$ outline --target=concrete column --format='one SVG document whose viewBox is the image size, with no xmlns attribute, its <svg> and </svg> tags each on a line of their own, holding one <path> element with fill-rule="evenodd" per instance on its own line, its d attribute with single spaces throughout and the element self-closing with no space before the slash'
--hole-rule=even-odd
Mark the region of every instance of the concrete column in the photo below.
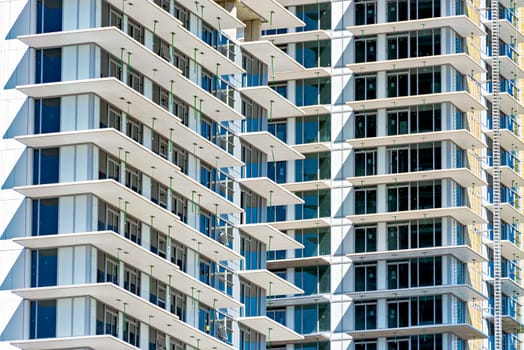
<svg viewBox="0 0 524 350">
<path fill-rule="evenodd" d="M 259 20 L 251 20 L 246 22 L 245 32 L 244 37 L 245 42 L 251 41 L 255 41 L 260 40 L 261 34 L 261 30 L 262 22 Z"/>
</svg>

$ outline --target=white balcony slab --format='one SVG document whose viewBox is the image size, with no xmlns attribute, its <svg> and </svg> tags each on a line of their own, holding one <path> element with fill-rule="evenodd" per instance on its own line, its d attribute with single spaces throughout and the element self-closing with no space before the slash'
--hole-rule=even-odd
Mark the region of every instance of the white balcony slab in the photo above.
<svg viewBox="0 0 524 350">
<path fill-rule="evenodd" d="M 262 29 L 271 29 L 295 27 L 303 27 L 305 23 L 284 7 L 275 0 L 266 0 L 262 1 L 258 0 L 240 0 L 240 3 L 249 8 L 250 10 L 262 17 L 265 21 L 262 25 Z"/>
<path fill-rule="evenodd" d="M 485 186 L 487 184 L 482 178 L 466 168 L 455 168 L 451 169 L 443 169 L 411 172 L 366 176 L 358 176 L 345 179 L 354 186 L 363 186 L 385 184 L 392 184 L 406 182 L 423 181 L 447 179 L 450 179 L 464 187 L 472 187 Z"/>
<path fill-rule="evenodd" d="M 330 2 L 332 0 L 278 0 L 280 4 L 281 4 L 284 6 L 294 6 L 306 4 L 313 4 Z"/>
<path fill-rule="evenodd" d="M 295 249 L 300 249 L 304 247 L 303 245 L 288 235 L 276 229 L 269 224 L 265 223 L 261 223 L 257 224 L 244 224 L 237 226 L 241 231 L 260 241 L 265 243 L 268 251 L 284 250 Z"/>
<path fill-rule="evenodd" d="M 246 25 L 214 0 L 198 0 L 198 10 L 194 0 L 175 0 L 198 16 L 201 16 L 203 11 L 205 16 L 204 20 L 218 30 L 236 28 L 242 28 Z"/>
<path fill-rule="evenodd" d="M 511 168 L 507 166 L 502 166 L 498 169 L 500 169 L 500 173 L 501 181 L 505 186 L 509 188 L 518 187 L 524 187 L 524 178 L 519 174 Z M 485 168 L 488 173 L 493 177 L 493 168 L 494 167 L 490 166 Z"/>
<path fill-rule="evenodd" d="M 322 67 L 315 67 L 313 68 L 304 68 L 301 70 L 297 70 L 279 73 L 277 73 L 272 77 L 270 72 L 270 81 L 287 81 L 304 79 L 321 78 L 331 77 L 331 72 L 329 69 Z"/>
<path fill-rule="evenodd" d="M 524 213 L 520 210 L 512 206 L 511 204 L 503 202 L 500 206 L 501 206 L 501 212 L 500 210 L 501 218 L 501 219 L 508 223 L 524 223 Z M 494 204 L 489 203 L 484 206 L 493 213 Z"/>
<path fill-rule="evenodd" d="M 127 163 L 134 167 L 143 171 L 167 187 L 172 189 L 191 200 L 194 195 L 201 195 L 200 205 L 212 213 L 216 211 L 220 214 L 231 213 L 242 213 L 243 209 L 181 172 L 179 167 L 151 151 L 115 129 L 109 128 L 105 129 L 97 129 L 34 135 L 16 137 L 16 140 L 31 148 L 43 148 L 92 143 L 110 153 L 117 158 L 124 159 L 124 154 L 127 153 Z"/>
<path fill-rule="evenodd" d="M 507 92 L 500 92 L 499 96 L 500 98 L 500 108 L 501 112 L 507 115 L 511 115 L 524 114 L 524 106 L 519 99 L 517 99 Z M 491 102 L 493 102 L 493 94 L 486 92 L 485 97 Z"/>
<path fill-rule="evenodd" d="M 332 150 L 333 148 L 331 143 L 329 142 L 315 142 L 313 143 L 309 143 L 293 145 L 291 147 L 297 151 L 303 154 L 313 153 L 320 152 L 328 152 Z"/>
<path fill-rule="evenodd" d="M 489 299 L 479 291 L 475 289 L 468 284 L 455 284 L 451 285 L 444 285 L 421 287 L 414 287 L 398 289 L 389 289 L 369 291 L 357 291 L 348 293 L 348 296 L 354 301 L 361 301 L 383 299 L 397 299 L 414 297 L 424 295 L 436 295 L 451 294 L 465 301 L 475 300 L 480 301 Z"/>
<path fill-rule="evenodd" d="M 78 349 L 87 348 L 101 350 L 137 350 L 138 348 L 122 340 L 110 335 L 94 335 L 90 336 L 74 336 L 70 337 L 48 338 L 34 339 L 11 341 L 11 345 L 15 346 L 22 350 L 50 350 L 73 349 Z"/>
<path fill-rule="evenodd" d="M 517 318 L 515 318 L 507 314 L 503 314 L 501 317 L 502 325 L 502 331 L 506 333 L 519 333 L 522 328 L 524 327 L 523 323 L 518 321 Z M 486 315 L 485 317 L 489 322 L 493 324 L 494 322 L 494 316 L 492 315 Z M 519 306 L 516 306 L 518 311 Z"/>
<path fill-rule="evenodd" d="M 249 98 L 268 111 L 268 115 L 275 118 L 301 116 L 305 114 L 293 103 L 268 86 L 259 86 L 255 87 L 247 87 L 239 89 L 241 93 Z"/>
<path fill-rule="evenodd" d="M 42 249 L 68 247 L 86 245 L 93 246 L 100 250 L 119 258 L 119 260 L 144 272 L 151 273 L 153 277 L 167 284 L 171 278 L 171 286 L 187 295 L 191 295 L 196 291 L 201 291 L 200 297 L 200 301 L 209 306 L 215 305 L 219 308 L 237 308 L 243 305 L 227 295 L 222 293 L 197 279 L 180 270 L 178 266 L 112 231 L 99 231 L 81 233 L 48 235 L 43 236 L 16 238 L 15 242 L 29 249 Z"/>
<path fill-rule="evenodd" d="M 516 62 L 506 55 L 500 55 L 499 58 L 500 62 L 499 64 L 500 70 L 500 74 L 508 79 L 520 79 L 524 78 L 524 69 Z M 493 63 L 492 57 L 487 56 L 483 58 L 491 67 Z M 521 58 L 518 55 L 517 60 Z"/>
<path fill-rule="evenodd" d="M 431 66 L 451 65 L 463 74 L 480 73 L 484 73 L 485 69 L 475 60 L 472 57 L 465 53 L 458 53 L 456 54 L 450 54 L 430 56 L 387 60 L 379 61 L 348 64 L 347 66 L 354 74 L 369 73 L 390 70 L 395 70 L 426 67 Z"/>
<path fill-rule="evenodd" d="M 276 45 L 294 43 L 299 42 L 303 42 L 321 40 L 329 40 L 333 37 L 330 31 L 326 30 L 312 30 L 310 31 L 294 32 L 282 34 L 272 35 L 265 35 L 261 37 L 265 40 L 268 40 Z"/>
<path fill-rule="evenodd" d="M 505 259 L 510 260 L 519 260 L 524 258 L 524 250 L 520 244 L 520 246 L 508 240 L 500 240 L 501 248 L 501 254 Z M 491 240 L 486 240 L 485 244 L 490 248 L 493 249 L 495 243 Z"/>
<path fill-rule="evenodd" d="M 245 41 L 240 43 L 241 47 L 268 66 L 268 71 L 269 79 L 271 80 L 273 74 L 279 74 L 287 72 L 302 72 L 306 69 L 294 59 L 268 40 L 260 40 L 258 41 Z"/>
<path fill-rule="evenodd" d="M 197 329 L 182 321 L 175 315 L 124 289 L 119 287 L 112 283 L 99 283 L 95 284 L 67 285 L 63 286 L 34 288 L 13 290 L 13 293 L 25 299 L 32 300 L 39 300 L 69 298 L 87 296 L 92 297 L 123 312 L 126 306 L 126 314 L 138 319 L 147 321 L 149 325 L 186 343 L 196 347 L 198 339 L 202 349 L 213 349 L 234 350 L 233 347 Z"/>
<path fill-rule="evenodd" d="M 239 271 L 238 274 L 241 277 L 257 285 L 262 288 L 266 289 L 267 292 L 267 296 L 290 295 L 291 294 L 302 294 L 305 292 L 293 284 L 285 280 L 273 273 L 267 270 L 263 269 L 264 270 L 249 270 Z"/>
<path fill-rule="evenodd" d="M 303 200 L 291 192 L 267 177 L 258 177 L 256 178 L 247 178 L 239 179 L 239 183 L 267 200 L 269 206 L 285 205 L 304 204 Z"/>
<path fill-rule="evenodd" d="M 347 254 L 346 256 L 356 263 L 383 260 L 403 259 L 416 258 L 421 258 L 431 256 L 441 256 L 450 255 L 466 263 L 481 262 L 486 262 L 487 258 L 482 255 L 471 247 L 466 245 L 458 245 L 454 246 L 447 246 L 394 250 Z"/>
<path fill-rule="evenodd" d="M 454 92 L 448 92 L 407 96 L 383 98 L 377 99 L 359 100 L 347 102 L 347 105 L 355 111 L 366 111 L 378 109 L 395 108 L 407 107 L 415 105 L 438 104 L 447 102 L 451 103 L 463 112 L 480 111 L 487 109 L 482 103 L 470 93 L 465 91 L 456 91 Z"/>
<path fill-rule="evenodd" d="M 227 66 L 232 67 L 237 71 L 242 69 L 237 66 L 231 61 L 185 28 L 180 20 L 174 17 L 151 1 L 132 1 L 133 5 L 127 2 L 124 9 L 125 13 L 146 27 L 151 31 L 155 29 L 155 34 L 170 44 L 173 41 L 174 46 L 189 57 L 193 57 L 195 48 L 199 53 L 198 62 L 214 72 L 217 62 L 224 68 Z M 245 26 L 239 21 L 233 21 L 224 11 L 220 11 L 221 20 L 230 22 L 227 26 L 239 28 Z M 118 0 L 109 0 L 107 1 L 118 9 L 122 8 L 122 1 Z M 187 8 L 196 10 L 194 0 L 179 0 L 189 4 Z M 217 25 L 218 21 L 216 16 L 208 16 L 209 23 Z M 198 0 L 204 1 L 207 9 L 212 11 L 214 6 L 209 5 L 213 0 Z M 200 7 L 197 11 L 201 11 Z"/>
<path fill-rule="evenodd" d="M 515 150 L 520 151 L 524 150 L 524 140 L 514 132 L 508 129 L 502 128 L 500 130 L 500 135 L 499 140 L 501 147 L 509 151 L 513 151 Z M 492 139 L 494 134 L 493 130 L 484 130 L 483 132 L 490 138 Z M 519 128 L 519 134 L 520 132 L 520 126 Z"/>
<path fill-rule="evenodd" d="M 127 55 L 131 52 L 130 66 L 152 79 L 168 91 L 170 91 L 173 84 L 174 94 L 189 105 L 194 106 L 195 96 L 200 109 L 200 100 L 202 100 L 202 112 L 210 118 L 218 122 L 245 119 L 242 115 L 226 104 L 182 75 L 180 71 L 174 66 L 148 49 L 140 43 L 115 27 L 98 28 L 41 34 L 18 37 L 32 47 L 48 47 L 87 43 L 95 43 L 111 53 L 116 57 L 120 57 L 122 48 L 124 48 L 124 57 L 127 64 Z M 188 38 L 187 40 L 196 41 L 200 40 Z M 215 70 L 216 64 L 210 69 Z M 199 53 L 199 57 L 206 56 Z"/>
<path fill-rule="evenodd" d="M 281 221 L 268 223 L 272 226 L 277 229 L 284 231 L 288 230 L 301 229 L 315 228 L 320 227 L 326 227 L 331 226 L 331 218 L 316 218 L 314 219 L 292 220 Z"/>
<path fill-rule="evenodd" d="M 501 283 L 502 293 L 508 296 L 521 295 L 523 295 L 524 291 L 524 288 L 521 281 L 517 282 L 508 277 L 501 277 L 500 279 Z M 485 279 L 490 285 L 494 285 L 494 280 L 491 276 Z"/>
<path fill-rule="evenodd" d="M 306 158 L 302 154 L 296 151 L 288 145 L 267 131 L 263 131 L 261 132 L 254 132 L 240 133 L 239 136 L 242 140 L 250 144 L 267 155 L 268 162 L 277 161 L 298 160 Z"/>
<path fill-rule="evenodd" d="M 297 258 L 283 259 L 273 260 L 267 261 L 267 267 L 270 269 L 281 270 L 281 269 L 302 267 L 319 266 L 331 265 L 330 256 L 313 256 L 315 257 Z"/>
<path fill-rule="evenodd" d="M 359 36 L 383 34 L 388 34 L 430 29 L 446 27 L 450 27 L 462 37 L 481 36 L 487 34 L 471 19 L 465 15 L 460 15 L 458 16 L 436 17 L 424 19 L 395 22 L 389 22 L 366 25 L 359 25 L 348 27 L 346 28 L 355 36 Z"/>
<path fill-rule="evenodd" d="M 175 239 L 194 250 L 199 250 L 204 255 L 215 260 L 243 260 L 242 256 L 234 251 L 182 222 L 176 215 L 161 207 L 121 184 L 113 180 L 95 180 L 67 183 L 14 187 L 15 191 L 29 198 L 45 198 L 77 195 L 82 194 L 92 194 L 120 209 L 124 210 L 127 202 L 127 213 L 146 223 L 150 223 L 153 216 L 154 220 L 154 227 L 164 232 L 169 232 L 169 227 L 173 229 Z"/>
<path fill-rule="evenodd" d="M 488 222 L 482 217 L 476 213 L 469 207 L 462 206 L 460 207 L 452 207 L 415 210 L 391 212 L 352 215 L 345 217 L 355 224 L 362 224 L 382 222 L 391 222 L 413 220 L 438 218 L 443 217 L 450 217 L 465 225 L 484 224 Z"/>
<path fill-rule="evenodd" d="M 292 341 L 299 341 L 304 339 L 304 337 L 296 332 L 273 320 L 266 316 L 257 316 L 253 317 L 243 317 L 237 318 L 238 322 L 266 336 L 267 341 L 275 342 Z"/>
<path fill-rule="evenodd" d="M 193 154 L 195 148 L 200 151 L 197 156 L 208 163 L 222 167 L 242 166 L 243 162 L 238 159 L 181 123 L 179 118 L 128 86 L 115 78 L 106 78 L 81 80 L 52 83 L 17 86 L 18 90 L 33 98 L 42 98 L 60 96 L 88 94 L 96 94 L 120 109 L 127 112 L 136 119 L 151 127 L 155 117 L 155 131 L 169 139 L 172 130 L 173 142 Z"/>
<path fill-rule="evenodd" d="M 313 181 L 309 181 L 289 183 L 281 184 L 284 188 L 292 192 L 308 191 L 321 190 L 331 189 L 332 187 L 329 180 L 315 180 Z"/>
<path fill-rule="evenodd" d="M 456 144 L 461 148 L 466 150 L 471 149 L 485 148 L 488 146 L 469 131 L 464 129 L 454 130 L 406 134 L 365 138 L 356 138 L 345 141 L 355 148 L 385 147 L 399 145 L 419 143 L 430 142 L 450 141 Z"/>
<path fill-rule="evenodd" d="M 400 337 L 424 334 L 430 334 L 451 333 L 462 339 L 484 339 L 488 336 L 480 330 L 467 323 L 460 323 L 458 324 L 443 324 L 419 326 L 413 326 L 402 328 L 392 328 L 363 330 L 357 330 L 348 332 L 349 335 L 352 336 L 354 340 L 383 338 L 392 337 Z"/>
<path fill-rule="evenodd" d="M 318 105 L 314 105 L 302 106 L 298 107 L 303 111 L 305 115 L 314 115 L 325 114 L 329 114 L 333 112 L 333 110 L 331 105 L 324 104 L 320 104 Z"/>
<path fill-rule="evenodd" d="M 512 43 L 516 42 L 517 44 L 524 43 L 524 34 L 519 31 L 521 23 L 517 23 L 517 26 L 514 25 L 506 19 L 501 17 L 498 22 L 499 22 L 499 34 L 501 40 L 507 43 Z M 485 17 L 481 17 L 481 21 L 490 31 L 493 25 L 493 21 L 489 20 Z"/>
</svg>

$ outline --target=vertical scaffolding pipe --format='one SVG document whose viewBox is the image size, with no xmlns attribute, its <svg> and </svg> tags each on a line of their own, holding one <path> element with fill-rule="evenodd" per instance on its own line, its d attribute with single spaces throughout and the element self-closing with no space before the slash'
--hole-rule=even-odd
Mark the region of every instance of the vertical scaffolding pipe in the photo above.
<svg viewBox="0 0 524 350">
<path fill-rule="evenodd" d="M 501 281 L 501 200 L 500 151 L 500 79 L 499 36 L 499 7 L 498 0 L 491 0 L 492 30 L 491 42 L 492 50 L 492 92 L 493 96 L 492 103 L 493 137 L 493 203 L 494 207 L 493 212 L 493 238 L 494 242 L 493 251 L 494 277 L 494 350 L 502 350 L 503 346 L 502 327 L 502 304 Z"/>
</svg>

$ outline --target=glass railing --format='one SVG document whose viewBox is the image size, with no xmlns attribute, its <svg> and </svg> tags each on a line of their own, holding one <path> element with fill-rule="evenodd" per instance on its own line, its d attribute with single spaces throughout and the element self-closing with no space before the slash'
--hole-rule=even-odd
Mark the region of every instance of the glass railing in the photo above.
<svg viewBox="0 0 524 350">
<path fill-rule="evenodd" d="M 518 284 L 520 284 L 522 280 L 522 269 L 513 262 L 512 261 L 504 260 L 501 265 L 501 278 L 509 278 Z M 488 266 L 489 276 L 494 279 L 494 261 L 489 261 Z"/>
<path fill-rule="evenodd" d="M 520 126 L 513 115 L 509 116 L 504 114 L 500 116 L 499 123 L 501 129 L 507 129 L 512 132 L 519 137 L 520 133 Z M 493 130 L 493 119 L 491 115 L 489 115 L 487 119 L 487 126 L 489 130 Z"/>
<path fill-rule="evenodd" d="M 521 232 L 516 226 L 511 224 L 503 223 L 501 226 L 501 240 L 506 240 L 518 246 L 520 246 L 521 241 L 520 236 L 521 238 Z M 494 235 L 492 225 L 489 225 L 488 228 L 489 235 L 489 239 L 493 241 L 494 239 Z"/>
<path fill-rule="evenodd" d="M 521 207 L 521 197 L 511 189 L 503 187 L 500 192 L 501 198 L 501 203 L 507 203 L 511 205 L 516 209 L 519 210 Z M 493 203 L 493 189 L 489 187 L 488 192 L 488 199 L 489 203 Z"/>
<path fill-rule="evenodd" d="M 499 48 L 499 55 L 508 57 L 514 61 L 517 62 L 519 56 L 517 50 L 511 45 L 504 43 L 500 43 Z M 492 58 L 492 46 L 487 46 L 487 55 Z"/>
<path fill-rule="evenodd" d="M 502 315 L 513 318 L 514 319 L 518 321 L 519 321 L 520 317 L 519 312 L 520 311 L 522 306 L 514 299 L 510 297 L 504 296 L 502 299 Z M 490 315 L 493 315 L 494 311 L 494 298 L 489 298 L 489 309 Z"/>
<path fill-rule="evenodd" d="M 500 153 L 500 165 L 503 166 L 507 166 L 509 167 L 513 170 L 518 173 L 520 173 L 521 167 L 521 163 L 519 159 L 513 152 L 503 151 L 501 152 Z M 492 152 L 488 152 L 487 158 L 488 162 L 488 166 L 493 167 L 493 157 Z"/>
<path fill-rule="evenodd" d="M 512 334 L 503 334 L 502 349 L 505 350 L 520 350 L 520 346 L 521 342 L 518 339 L 516 335 Z M 495 346 L 494 337 L 495 336 L 490 336 L 489 339 L 489 350 L 498 350 Z"/>
<path fill-rule="evenodd" d="M 500 6 L 498 13 L 499 19 L 502 20 L 506 20 L 516 27 L 518 26 L 518 18 L 513 10 L 507 8 L 501 7 Z M 487 8 L 486 13 L 486 17 L 488 20 L 492 20 L 492 10 Z"/>
<path fill-rule="evenodd" d="M 519 90 L 516 85 L 514 81 L 512 80 L 501 79 L 500 82 L 500 92 L 503 93 L 507 93 L 514 97 L 516 100 L 520 100 L 520 96 Z M 493 88 L 492 83 L 490 80 L 487 84 L 486 89 L 489 94 L 493 93 Z"/>
</svg>

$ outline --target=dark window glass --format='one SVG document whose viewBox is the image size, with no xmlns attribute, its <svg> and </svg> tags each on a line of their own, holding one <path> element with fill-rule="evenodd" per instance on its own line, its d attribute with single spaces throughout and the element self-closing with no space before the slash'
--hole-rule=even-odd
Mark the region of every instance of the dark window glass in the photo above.
<svg viewBox="0 0 524 350">
<path fill-rule="evenodd" d="M 46 199 L 33 200 L 33 222 L 32 226 L 33 232 L 33 236 L 56 234 L 58 231 L 58 198 L 50 198 Z"/>
<path fill-rule="evenodd" d="M 59 183 L 59 148 L 50 148 L 46 149 L 35 150 L 34 153 L 33 164 L 34 162 L 33 173 L 33 184 L 40 184 Z"/>
<path fill-rule="evenodd" d="M 30 339 L 52 338 L 56 336 L 56 300 L 42 300 L 40 301 L 32 301 L 30 309 Z"/>
<path fill-rule="evenodd" d="M 35 83 L 41 83 L 56 82 L 61 81 L 61 48 L 55 48 L 53 49 L 45 49 L 36 51 L 36 72 Z"/>
<path fill-rule="evenodd" d="M 62 30 L 62 16 L 63 8 L 62 0 L 37 0 L 37 25 L 36 32 L 37 34 L 44 33 L 60 31 Z"/>
<path fill-rule="evenodd" d="M 57 249 L 42 249 L 40 250 L 33 250 L 31 253 L 31 287 L 36 287 L 57 286 Z"/>
<path fill-rule="evenodd" d="M 35 124 L 34 126 L 35 134 L 58 132 L 60 131 L 60 98 L 50 98 L 48 99 L 39 99 L 35 100 L 35 113 L 34 117 Z"/>
</svg>

